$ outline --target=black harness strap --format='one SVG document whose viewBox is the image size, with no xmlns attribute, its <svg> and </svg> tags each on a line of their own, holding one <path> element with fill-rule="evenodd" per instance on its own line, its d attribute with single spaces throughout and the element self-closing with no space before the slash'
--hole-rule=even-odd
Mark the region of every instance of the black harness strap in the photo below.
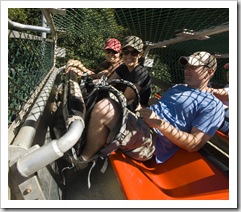
<svg viewBox="0 0 241 212">
<path fill-rule="evenodd" d="M 105 158 L 114 151 L 119 148 L 124 138 L 124 133 L 126 129 L 126 122 L 128 113 L 127 102 L 125 97 L 122 92 L 116 89 L 113 85 L 119 84 L 123 84 L 132 88 L 136 95 L 136 100 L 138 106 L 140 99 L 139 92 L 133 83 L 120 79 L 115 79 L 110 82 L 107 82 L 107 79 L 104 75 L 97 83 L 93 83 L 92 79 L 86 75 L 81 76 L 80 83 L 77 83 L 77 78 L 75 73 L 70 72 L 66 74 L 66 81 L 64 93 L 64 99 L 63 103 L 64 107 L 63 113 L 64 117 L 69 116 L 80 116 L 84 118 L 85 124 L 85 128 L 79 142 L 73 147 L 76 153 L 77 159 L 78 161 L 78 155 L 80 155 L 82 148 L 84 148 L 86 137 L 88 124 L 92 110 L 95 104 L 100 100 L 107 97 L 113 98 L 109 95 L 111 94 L 115 96 L 115 100 L 120 104 L 121 112 L 121 117 L 117 124 L 118 133 L 114 137 L 113 141 L 108 144 L 101 149 L 97 154 L 92 157 L 89 161 L 92 161 L 98 158 L 98 157 Z M 67 154 L 67 157 L 73 158 L 72 152 L 70 150 Z"/>
</svg>

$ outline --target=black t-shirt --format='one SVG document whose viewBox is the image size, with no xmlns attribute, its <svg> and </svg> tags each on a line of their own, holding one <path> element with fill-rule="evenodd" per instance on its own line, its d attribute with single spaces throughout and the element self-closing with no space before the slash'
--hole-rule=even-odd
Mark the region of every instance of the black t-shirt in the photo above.
<svg viewBox="0 0 241 212">
<path fill-rule="evenodd" d="M 114 73 L 115 69 L 123 63 L 122 60 L 117 61 L 115 64 L 110 63 L 110 62 L 106 60 L 104 61 L 100 64 L 99 65 L 96 69 L 95 72 L 97 74 L 102 71 L 104 70 L 108 70 L 107 78 L 108 76 L 108 78 Z"/>
<path fill-rule="evenodd" d="M 96 69 L 95 72 L 98 73 L 109 68 L 112 64 L 106 60 L 105 60 L 99 64 Z"/>
<path fill-rule="evenodd" d="M 121 64 L 116 70 L 116 73 L 123 79 L 131 82 L 134 84 L 138 84 L 141 88 L 140 92 L 139 90 L 140 98 L 141 100 L 140 101 L 141 105 L 147 106 L 151 92 L 150 86 L 151 82 L 151 78 L 150 77 L 147 69 L 141 65 L 136 66 L 131 72 L 130 72 L 125 64 Z M 124 92 L 126 88 L 126 86 L 122 86 L 121 88 L 117 88 Z"/>
</svg>

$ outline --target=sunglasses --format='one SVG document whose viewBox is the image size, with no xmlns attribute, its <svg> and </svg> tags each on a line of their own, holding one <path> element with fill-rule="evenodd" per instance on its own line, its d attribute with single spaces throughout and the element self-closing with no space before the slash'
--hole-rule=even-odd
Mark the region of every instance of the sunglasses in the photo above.
<svg viewBox="0 0 241 212">
<path fill-rule="evenodd" d="M 123 49 L 122 51 L 123 55 L 128 55 L 129 53 L 133 56 L 136 56 L 140 53 L 136 50 L 134 50 L 130 51 L 126 49 Z"/>
<path fill-rule="evenodd" d="M 117 54 L 118 52 L 111 49 L 106 49 L 103 51 L 107 54 Z"/>
</svg>

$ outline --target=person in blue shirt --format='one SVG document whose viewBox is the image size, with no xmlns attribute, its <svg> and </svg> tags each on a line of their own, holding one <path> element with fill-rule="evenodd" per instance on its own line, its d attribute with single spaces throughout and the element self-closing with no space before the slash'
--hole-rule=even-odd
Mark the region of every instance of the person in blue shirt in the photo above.
<svg viewBox="0 0 241 212">
<path fill-rule="evenodd" d="M 213 77 L 217 67 L 217 62 L 215 57 L 204 51 L 196 52 L 189 56 L 182 56 L 179 60 L 180 64 L 184 65 L 184 70 L 185 84 L 178 84 L 169 89 L 159 100 L 156 104 L 145 108 L 138 108 L 137 114 L 129 111 L 124 138 L 120 149 L 127 155 L 137 160 L 144 161 L 149 159 L 155 156 L 157 163 L 163 163 L 175 154 L 178 149 L 181 148 L 189 152 L 194 152 L 200 150 L 215 133 L 221 124 L 224 118 L 224 111 L 222 102 L 209 92 L 207 86 L 211 78 Z M 79 158 L 84 162 L 88 160 L 105 145 L 112 141 L 120 114 L 119 104 L 110 98 L 105 98 L 98 102 L 93 109 L 90 119 L 87 134 L 87 142 Z"/>
</svg>

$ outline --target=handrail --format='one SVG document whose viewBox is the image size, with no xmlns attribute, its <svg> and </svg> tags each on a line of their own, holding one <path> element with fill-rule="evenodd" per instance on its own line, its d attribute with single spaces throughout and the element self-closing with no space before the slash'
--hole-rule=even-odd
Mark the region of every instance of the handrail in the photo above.
<svg viewBox="0 0 241 212">
<path fill-rule="evenodd" d="M 46 8 L 40 8 L 44 17 L 46 20 L 49 26 L 50 27 L 54 42 L 54 48 L 56 52 L 57 44 L 57 31 L 53 20 L 51 14 L 51 10 L 50 10 Z M 56 54 L 54 54 L 54 67 L 56 64 Z"/>
<path fill-rule="evenodd" d="M 19 132 L 13 143 L 13 145 L 29 148 L 32 146 L 32 143 L 36 133 L 36 129 L 35 128 L 37 124 L 40 117 L 43 113 L 48 99 L 52 88 L 56 77 L 60 70 L 61 69 L 55 69 L 51 74 L 46 84 L 40 94 L 38 98 L 32 108 L 29 114 Z"/>
<path fill-rule="evenodd" d="M 161 48 L 161 47 L 176 43 L 188 40 L 197 39 L 202 39 L 206 36 L 214 35 L 217 34 L 222 33 L 228 31 L 229 31 L 229 25 L 227 24 L 224 25 L 215 27 L 211 29 L 208 29 L 197 32 L 194 32 L 190 34 L 185 35 L 185 33 L 183 33 L 184 35 L 179 37 L 168 40 L 165 40 L 161 42 L 155 43 L 150 47 L 153 48 Z"/>
<path fill-rule="evenodd" d="M 11 28 L 15 28 L 23 30 L 27 30 L 41 32 L 51 33 L 51 32 L 50 28 L 38 26 L 28 25 L 26 25 L 12 21 L 13 20 L 8 19 L 8 27 Z"/>
<path fill-rule="evenodd" d="M 32 146 L 33 139 L 36 133 L 36 127 L 41 114 L 46 106 L 46 102 L 48 99 L 52 86 L 54 80 L 58 72 L 57 71 L 52 80 L 50 79 L 41 93 L 39 98 L 38 98 L 25 122 L 26 126 L 22 127 L 13 146 L 25 147 L 26 153 L 21 155 L 21 157 L 13 156 L 17 159 L 11 158 L 13 162 L 11 164 L 16 161 L 16 166 L 19 173 L 24 177 L 28 177 L 35 172 L 58 159 L 78 142 L 82 134 L 85 127 L 85 123 L 83 118 L 83 114 L 79 115 L 78 113 L 67 113 L 66 121 L 67 125 L 67 132 L 63 136 L 56 140 L 52 140 L 52 141 L 40 147 L 38 145 Z M 70 112 L 73 106 L 73 100 L 76 107 L 76 98 L 78 99 L 80 104 L 83 103 L 82 95 L 78 84 L 73 84 L 73 81 L 71 77 L 76 77 L 76 74 L 69 74 L 66 83 L 65 95 L 71 94 L 72 98 L 64 98 L 68 101 L 67 105 Z M 27 139 L 23 136 L 29 135 Z M 83 111 L 80 112 L 85 112 L 85 106 Z M 74 86 L 78 85 L 77 87 Z"/>
<path fill-rule="evenodd" d="M 78 119 L 73 122 L 70 126 L 68 130 L 62 137 L 57 140 L 53 140 L 47 144 L 28 154 L 17 161 L 17 168 L 19 172 L 22 176 L 27 177 L 44 167 L 58 159 L 63 156 L 63 154 L 76 144 L 78 140 L 79 140 L 81 136 L 85 126 L 84 121 L 83 119 Z"/>
</svg>

